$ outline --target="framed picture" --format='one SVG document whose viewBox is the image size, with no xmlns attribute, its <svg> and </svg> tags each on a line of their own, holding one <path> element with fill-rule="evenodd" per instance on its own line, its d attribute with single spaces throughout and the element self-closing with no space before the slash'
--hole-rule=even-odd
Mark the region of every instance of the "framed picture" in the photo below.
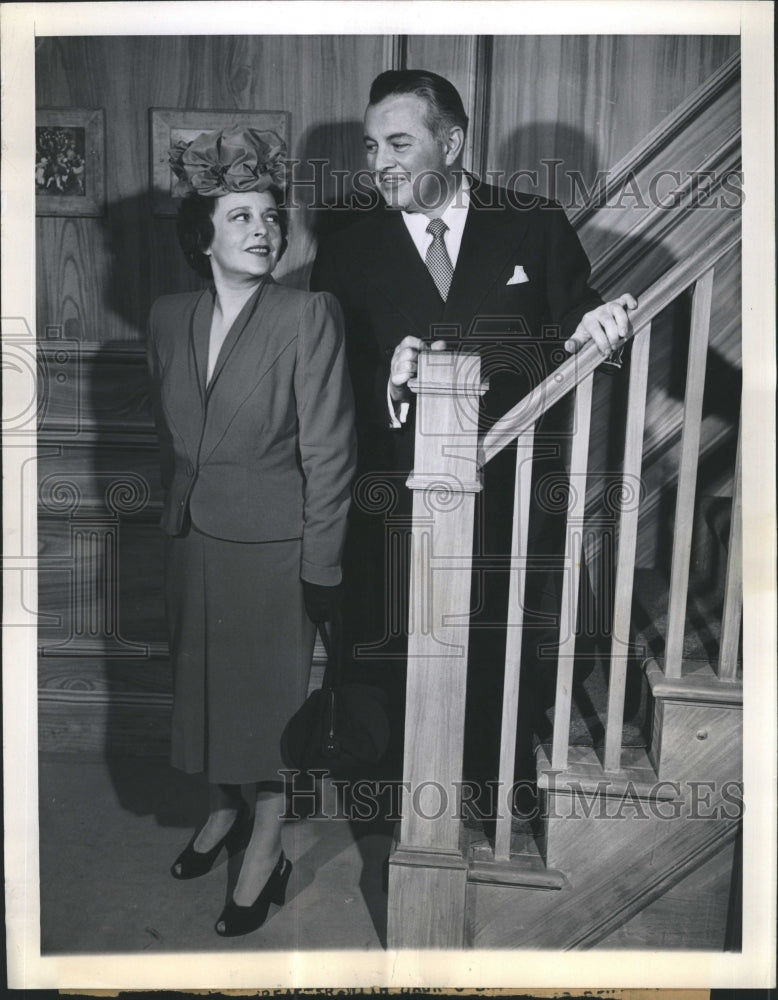
<svg viewBox="0 0 778 1000">
<path fill-rule="evenodd" d="M 243 125 L 262 130 L 273 130 L 288 144 L 290 113 L 282 111 L 192 110 L 164 108 L 151 108 L 150 113 L 152 207 L 154 215 L 171 216 L 176 214 L 179 199 L 173 194 L 176 180 L 169 164 L 169 154 L 171 147 L 181 140 L 191 141 L 201 133 L 235 125 Z"/>
<path fill-rule="evenodd" d="M 101 216 L 105 209 L 105 172 L 104 109 L 58 108 L 41 108 L 36 111 L 35 144 L 35 170 L 36 214 L 44 216 Z"/>
</svg>

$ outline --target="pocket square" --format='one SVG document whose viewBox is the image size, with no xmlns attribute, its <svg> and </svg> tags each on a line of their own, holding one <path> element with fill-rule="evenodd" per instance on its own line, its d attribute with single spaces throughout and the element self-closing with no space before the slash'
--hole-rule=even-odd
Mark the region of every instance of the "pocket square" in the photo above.
<svg viewBox="0 0 778 1000">
<path fill-rule="evenodd" d="M 515 265 L 513 274 L 505 284 L 510 285 L 528 282 L 529 279 L 522 265 Z"/>
</svg>

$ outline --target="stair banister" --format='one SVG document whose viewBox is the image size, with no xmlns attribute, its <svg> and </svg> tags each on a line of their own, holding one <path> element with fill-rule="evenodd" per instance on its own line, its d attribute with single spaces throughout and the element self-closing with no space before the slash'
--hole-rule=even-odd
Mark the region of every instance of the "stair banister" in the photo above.
<svg viewBox="0 0 778 1000">
<path fill-rule="evenodd" d="M 619 771 L 621 764 L 622 734 L 625 700 L 635 562 L 638 528 L 641 471 L 651 329 L 650 320 L 645 327 L 637 330 L 631 354 L 622 481 L 622 502 L 619 517 L 618 549 L 614 590 L 614 604 L 603 766 L 605 771 Z M 630 488 L 633 483 L 634 495 Z"/>
<path fill-rule="evenodd" d="M 559 629 L 559 642 L 553 734 L 552 765 L 556 770 L 567 770 L 577 625 L 578 599 L 582 551 L 593 383 L 593 372 L 575 387 L 574 432 L 570 462 L 570 479 L 566 525 L 566 538 Z"/>
<path fill-rule="evenodd" d="M 510 859 L 512 815 L 505 791 L 513 786 L 515 775 L 515 748 L 518 718 L 522 644 L 524 631 L 523 599 L 526 576 L 526 560 L 522 555 L 527 552 L 529 529 L 529 515 L 531 503 L 531 475 L 522 475 L 522 468 L 531 468 L 533 458 L 535 425 L 533 424 L 520 434 L 517 441 L 508 606 L 506 629 L 505 669 L 503 687 L 499 776 L 499 803 L 495 831 L 494 858 L 500 860 Z"/>
<path fill-rule="evenodd" d="M 426 351 L 419 355 L 418 376 L 410 385 L 416 393 L 415 465 L 407 484 L 413 492 L 413 502 L 402 814 L 400 839 L 390 858 L 388 931 L 388 947 L 462 947 L 467 863 L 460 848 L 460 812 L 475 494 L 482 489 L 477 461 L 478 399 L 487 388 L 480 378 L 480 356 Z"/>
<path fill-rule="evenodd" d="M 737 678 L 737 663 L 742 613 L 742 581 L 743 577 L 742 560 L 742 490 L 741 467 L 741 444 L 742 432 L 739 427 L 734 477 L 730 532 L 726 574 L 724 603 L 718 672 L 719 680 L 723 682 L 734 682 Z"/>
<path fill-rule="evenodd" d="M 668 677 L 680 678 L 682 673 L 682 653 L 687 601 L 697 472 L 698 467 L 707 348 L 709 335 L 714 269 L 711 265 L 695 283 L 693 299 L 684 408 L 684 415 L 675 512 L 668 620 L 665 654 L 665 672 Z"/>
</svg>

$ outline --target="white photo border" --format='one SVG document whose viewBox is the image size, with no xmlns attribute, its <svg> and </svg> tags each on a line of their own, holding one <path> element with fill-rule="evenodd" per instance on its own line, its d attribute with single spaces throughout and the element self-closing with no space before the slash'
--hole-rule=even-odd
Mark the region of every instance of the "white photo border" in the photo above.
<svg viewBox="0 0 778 1000">
<path fill-rule="evenodd" d="M 775 288 L 772 3 L 583 1 L 487 2 L 285 2 L 267 3 L 31 3 L 2 5 L 3 131 L 2 184 L 3 251 L 2 264 L 4 539 L 4 617 L 3 644 L 6 915 L 9 986 L 17 988 L 140 989 L 294 987 L 600 987 L 767 987 L 775 983 L 776 594 L 775 589 Z M 254 34 L 261 10 L 262 33 L 290 34 L 289 25 L 306 25 L 301 34 L 331 34 L 339 29 L 352 34 L 472 34 L 517 34 L 531 25 L 532 34 L 596 34 L 740 34 L 742 55 L 744 204 L 743 209 L 743 440 L 744 658 L 760 668 L 745 672 L 744 782 L 745 786 L 743 952 L 738 954 L 684 953 L 677 962 L 652 952 L 321 952 L 200 954 L 174 955 L 104 955 L 40 957 L 38 857 L 35 508 L 15 485 L 35 474 L 36 438 L 14 422 L 16 414 L 28 413 L 34 429 L 34 377 L 5 361 L 35 342 L 34 40 L 36 36 L 124 34 Z"/>
</svg>

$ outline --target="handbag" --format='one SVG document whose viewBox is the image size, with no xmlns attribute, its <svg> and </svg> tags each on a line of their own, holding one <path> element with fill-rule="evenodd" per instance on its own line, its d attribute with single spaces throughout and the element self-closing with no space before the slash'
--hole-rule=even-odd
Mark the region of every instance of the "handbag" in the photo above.
<svg viewBox="0 0 778 1000">
<path fill-rule="evenodd" d="M 321 688 L 313 692 L 287 723 L 281 738 L 281 753 L 286 766 L 306 772 L 317 770 L 327 771 L 334 777 L 355 779 L 367 776 L 385 755 L 389 743 L 390 731 L 385 695 L 382 691 L 366 684 L 343 682 L 341 658 L 340 622 L 335 621 L 328 623 L 320 623 L 318 627 L 327 657 L 327 662 Z"/>
</svg>

